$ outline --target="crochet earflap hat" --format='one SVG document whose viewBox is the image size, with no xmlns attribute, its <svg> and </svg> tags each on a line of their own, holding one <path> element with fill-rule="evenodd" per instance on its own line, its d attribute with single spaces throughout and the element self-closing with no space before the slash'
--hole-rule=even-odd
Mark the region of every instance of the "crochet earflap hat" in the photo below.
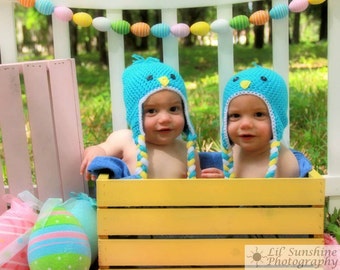
<svg viewBox="0 0 340 270">
<path fill-rule="evenodd" d="M 175 69 L 166 64 L 162 63 L 159 59 L 150 57 L 145 59 L 138 55 L 133 55 L 133 63 L 125 69 L 122 77 L 123 81 L 123 93 L 126 110 L 126 115 L 128 124 L 132 131 L 134 140 L 138 148 L 136 176 L 140 178 L 147 178 L 147 171 L 148 167 L 147 152 L 145 140 L 145 134 L 143 126 L 143 104 L 149 96 L 162 90 L 168 90 L 173 91 L 181 97 L 183 103 L 184 115 L 186 124 L 183 132 L 186 136 L 188 153 L 187 164 L 188 172 L 187 174 L 188 178 L 196 178 L 195 155 L 195 151 L 196 135 L 189 116 L 188 103 L 186 89 L 183 78 Z"/>
<path fill-rule="evenodd" d="M 223 108 L 222 146 L 223 168 L 225 178 L 230 178 L 235 177 L 234 172 L 234 165 L 232 151 L 232 146 L 227 129 L 228 121 L 228 111 L 231 100 L 241 95 L 254 95 L 262 99 L 267 106 L 270 115 L 272 130 L 272 140 L 269 142 L 271 147 L 268 169 L 265 177 L 267 178 L 275 176 L 276 168 L 280 146 L 280 142 L 283 136 L 284 130 L 288 123 L 287 111 L 288 107 L 288 97 L 287 88 L 285 82 L 281 76 L 272 70 L 258 66 L 247 69 L 235 74 L 226 84 L 223 95 Z"/>
</svg>

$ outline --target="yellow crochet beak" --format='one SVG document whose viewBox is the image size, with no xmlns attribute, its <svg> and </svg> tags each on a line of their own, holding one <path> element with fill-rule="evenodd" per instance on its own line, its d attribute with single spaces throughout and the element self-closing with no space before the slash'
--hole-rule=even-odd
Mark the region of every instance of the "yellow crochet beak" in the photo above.
<svg viewBox="0 0 340 270">
<path fill-rule="evenodd" d="M 167 76 L 163 76 L 159 78 L 158 79 L 158 80 L 163 87 L 167 86 L 169 83 L 169 78 L 168 80 Z"/>
<path fill-rule="evenodd" d="M 244 90 L 248 88 L 251 83 L 251 81 L 249 80 L 242 80 L 240 83 L 240 85 Z"/>
</svg>

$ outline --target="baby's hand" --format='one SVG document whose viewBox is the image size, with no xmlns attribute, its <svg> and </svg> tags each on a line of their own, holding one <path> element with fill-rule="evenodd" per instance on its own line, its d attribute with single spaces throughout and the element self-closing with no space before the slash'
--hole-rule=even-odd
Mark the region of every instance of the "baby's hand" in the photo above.
<svg viewBox="0 0 340 270">
<path fill-rule="evenodd" d="M 205 168 L 207 169 L 202 169 L 201 172 L 201 178 L 224 178 L 224 176 L 223 171 L 217 168 Z"/>
<path fill-rule="evenodd" d="M 98 146 L 91 146 L 85 149 L 83 159 L 80 168 L 80 174 L 83 175 L 85 174 L 85 180 L 96 180 L 96 176 L 90 174 L 87 169 L 89 165 L 95 157 L 100 156 L 106 156 L 106 153 L 103 148 L 102 148 Z"/>
</svg>

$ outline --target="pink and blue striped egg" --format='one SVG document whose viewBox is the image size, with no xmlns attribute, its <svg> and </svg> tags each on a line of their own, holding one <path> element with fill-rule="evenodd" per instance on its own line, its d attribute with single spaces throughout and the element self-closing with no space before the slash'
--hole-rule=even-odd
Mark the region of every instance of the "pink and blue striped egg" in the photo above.
<svg viewBox="0 0 340 270">
<path fill-rule="evenodd" d="M 29 239 L 28 248 L 28 261 L 31 270 L 52 269 L 89 269 L 91 262 L 91 250 L 88 238 L 77 218 L 76 218 L 68 211 L 63 207 L 59 206 L 54 208 L 50 215 L 42 219 L 38 219 L 33 229 Z"/>
</svg>

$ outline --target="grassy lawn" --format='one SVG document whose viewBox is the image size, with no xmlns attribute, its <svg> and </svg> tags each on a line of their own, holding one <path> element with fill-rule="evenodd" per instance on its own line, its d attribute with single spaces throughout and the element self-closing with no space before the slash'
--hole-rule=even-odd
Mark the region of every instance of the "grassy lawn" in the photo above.
<svg viewBox="0 0 340 270">
<path fill-rule="evenodd" d="M 290 72 L 289 76 L 290 98 L 290 139 L 292 147 L 305 153 L 310 159 L 317 170 L 322 174 L 326 174 L 327 154 L 327 133 L 326 129 L 327 121 L 327 44 L 322 42 L 317 44 L 301 44 L 290 47 Z M 196 46 L 189 48 L 180 48 L 180 71 L 186 82 L 187 86 L 192 119 L 198 135 L 198 142 L 200 150 L 219 150 L 219 118 L 217 62 L 217 47 Z M 87 55 L 80 56 L 77 60 L 77 72 L 80 91 L 81 109 L 84 132 L 85 146 L 95 144 L 105 139 L 112 129 L 108 67 L 97 65 L 97 55 Z M 257 50 L 246 47 L 235 46 L 235 69 L 240 70 L 251 66 L 255 62 L 267 67 L 272 67 L 271 47 L 267 47 Z M 157 56 L 156 52 L 151 51 L 139 53 L 145 56 Z M 131 63 L 131 53 L 126 54 L 126 64 Z"/>
</svg>

